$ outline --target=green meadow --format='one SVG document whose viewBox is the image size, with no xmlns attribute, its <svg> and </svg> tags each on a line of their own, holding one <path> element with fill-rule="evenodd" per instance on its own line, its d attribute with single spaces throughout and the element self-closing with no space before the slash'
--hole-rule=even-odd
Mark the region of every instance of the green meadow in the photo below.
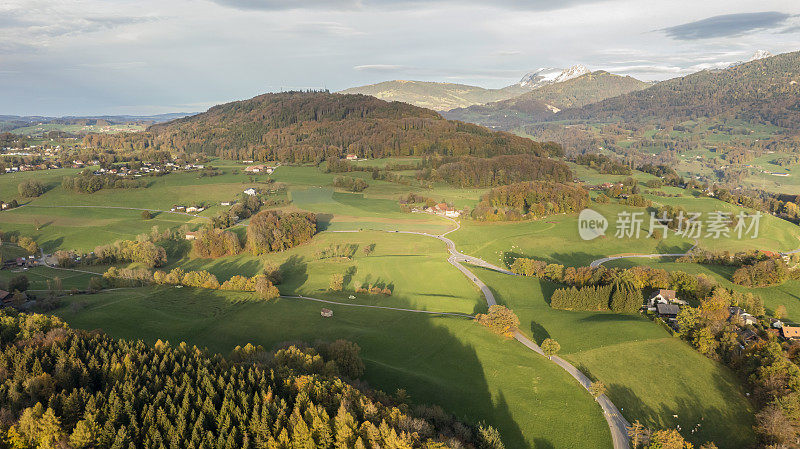
<svg viewBox="0 0 800 449">
<path fill-rule="evenodd" d="M 748 447 L 753 444 L 753 411 L 736 377 L 725 367 L 701 355 L 687 344 L 672 336 L 664 328 L 637 314 L 625 315 L 609 313 L 558 310 L 550 308 L 548 300 L 557 285 L 533 278 L 509 276 L 483 269 L 476 269 L 475 273 L 493 290 L 499 303 L 506 305 L 516 312 L 521 321 L 520 330 L 540 344 L 545 338 L 552 338 L 560 343 L 562 356 L 592 378 L 606 384 L 611 399 L 629 421 L 639 420 L 650 428 L 673 428 L 679 425 L 683 430 L 699 429 L 693 433 L 682 432 L 689 440 L 698 443 L 713 441 L 721 448 L 735 448 Z"/>
<path fill-rule="evenodd" d="M 560 368 L 516 342 L 494 335 L 468 318 L 330 304 L 287 298 L 265 302 L 256 300 L 253 294 L 161 286 L 117 291 L 65 298 L 65 306 L 55 312 L 74 327 L 89 329 L 101 328 L 112 336 L 135 339 L 185 341 L 225 354 L 235 346 L 250 342 L 270 348 L 286 341 L 346 338 L 360 343 L 367 366 L 366 380 L 375 387 L 391 392 L 400 387 L 407 390 L 415 402 L 437 404 L 469 422 L 485 421 L 499 427 L 507 447 L 597 448 L 610 447 L 610 434 L 599 407 L 585 390 Z M 322 233 L 312 243 L 261 259 L 243 257 L 206 260 L 186 256 L 171 263 L 190 269 L 208 269 L 222 278 L 231 273 L 257 273 L 265 260 L 280 265 L 285 278 L 279 287 L 284 295 L 310 295 L 343 303 L 469 314 L 487 309 L 482 295 L 460 272 L 446 262 L 445 246 L 430 237 L 380 232 Z M 353 259 L 318 259 L 315 251 L 334 243 L 359 244 L 359 249 Z M 392 296 L 357 294 L 351 299 L 353 285 L 381 282 L 392 286 Z M 343 293 L 326 292 L 331 273 L 352 272 Z M 334 310 L 334 318 L 326 319 L 319 316 L 321 306 Z M 363 246 L 376 244 L 371 255 L 363 255 Z M 584 430 L 580 434 L 570 431 L 579 426 Z"/>
<path fill-rule="evenodd" d="M 519 256 L 536 258 L 550 262 L 573 266 L 582 266 L 602 257 L 627 254 L 683 253 L 694 245 L 694 241 L 670 233 L 665 239 L 646 238 L 649 225 L 649 212 L 644 208 L 634 208 L 613 203 L 606 204 L 591 203 L 589 207 L 599 212 L 609 220 L 609 226 L 604 236 L 588 241 L 582 240 L 578 233 L 578 218 L 576 214 L 563 214 L 550 216 L 533 221 L 493 223 L 462 220 L 461 229 L 448 235 L 463 252 L 500 264 Z M 719 238 L 707 237 L 705 229 L 698 243 L 705 248 L 735 251 L 752 250 L 787 251 L 800 247 L 800 227 L 769 215 L 763 215 L 760 220 L 760 227 L 757 239 L 748 234 L 741 239 L 734 233 Z M 679 205 L 688 211 L 704 213 L 703 218 L 711 211 L 726 211 L 735 215 L 742 209 L 715 199 L 706 197 L 693 197 L 667 198 L 647 195 L 654 203 Z M 644 212 L 643 231 L 638 238 L 616 237 L 616 225 L 618 213 L 623 212 Z M 745 210 L 749 214 L 754 212 Z"/>
</svg>

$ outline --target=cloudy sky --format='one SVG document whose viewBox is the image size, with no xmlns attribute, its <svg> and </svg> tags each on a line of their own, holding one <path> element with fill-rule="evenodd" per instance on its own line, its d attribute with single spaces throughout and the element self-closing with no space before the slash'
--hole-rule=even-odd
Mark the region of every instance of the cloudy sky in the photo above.
<svg viewBox="0 0 800 449">
<path fill-rule="evenodd" d="M 210 105 L 283 89 L 325 88 L 334 90 L 392 79 L 409 79 L 458 82 L 498 88 L 515 82 L 526 72 L 541 67 L 566 67 L 578 63 L 647 80 L 660 80 L 747 59 L 759 48 L 776 54 L 800 49 L 800 0 L 494 0 L 254 0 L 3 0 L 0 4 L 0 114 L 39 115 L 142 114 L 206 110 Z"/>
</svg>

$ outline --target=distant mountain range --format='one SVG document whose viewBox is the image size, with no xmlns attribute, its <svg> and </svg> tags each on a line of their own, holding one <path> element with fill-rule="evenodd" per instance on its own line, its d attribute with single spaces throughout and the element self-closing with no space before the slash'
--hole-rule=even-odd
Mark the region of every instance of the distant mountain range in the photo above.
<svg viewBox="0 0 800 449">
<path fill-rule="evenodd" d="M 637 90 L 576 108 L 566 109 L 554 115 L 550 119 L 559 120 L 622 121 L 629 123 L 660 122 L 678 122 L 700 118 L 719 117 L 736 118 L 770 124 L 785 128 L 800 129 L 800 51 L 772 56 L 761 57 L 721 70 L 706 70 L 685 76 L 664 81 L 642 90 Z"/>
<path fill-rule="evenodd" d="M 563 109 L 580 107 L 612 97 L 647 88 L 652 84 L 627 76 L 616 75 L 603 71 L 587 73 L 579 70 L 579 76 L 549 83 L 516 97 L 501 101 L 450 110 L 442 113 L 446 118 L 470 122 L 497 129 L 511 129 L 527 123 L 549 120 Z"/>
<path fill-rule="evenodd" d="M 146 125 L 165 122 L 184 117 L 196 114 L 196 113 L 179 112 L 151 115 L 108 115 L 86 116 L 64 116 L 60 117 L 44 116 L 32 116 L 0 115 L 0 131 L 11 131 L 15 129 L 41 124 L 78 125 L 99 125 L 122 124 L 142 124 Z"/>
<path fill-rule="evenodd" d="M 544 68 L 525 74 L 519 82 L 500 89 L 489 89 L 477 86 L 452 83 L 398 80 L 389 81 L 346 89 L 340 92 L 344 94 L 364 94 L 388 101 L 399 101 L 439 111 L 443 111 L 510 99 L 544 86 L 569 80 L 590 72 L 585 66 L 577 65 L 566 69 Z"/>
</svg>

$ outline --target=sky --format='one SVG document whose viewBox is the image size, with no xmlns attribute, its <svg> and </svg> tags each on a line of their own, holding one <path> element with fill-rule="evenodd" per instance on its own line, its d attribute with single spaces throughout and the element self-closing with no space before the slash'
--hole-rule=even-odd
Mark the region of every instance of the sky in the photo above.
<svg viewBox="0 0 800 449">
<path fill-rule="evenodd" d="M 275 91 L 294 89 L 340 89 L 394 79 L 406 79 L 463 83 L 495 88 L 516 83 L 525 73 L 541 67 L 567 67 L 576 64 L 648 80 L 661 80 L 746 60 L 758 49 L 775 54 L 800 50 L 800 1 L 788 0 L 462 0 L 5 0 L 0 3 L 0 114 L 61 116 L 65 115 L 146 114 L 202 111 L 213 105 Z"/>
</svg>

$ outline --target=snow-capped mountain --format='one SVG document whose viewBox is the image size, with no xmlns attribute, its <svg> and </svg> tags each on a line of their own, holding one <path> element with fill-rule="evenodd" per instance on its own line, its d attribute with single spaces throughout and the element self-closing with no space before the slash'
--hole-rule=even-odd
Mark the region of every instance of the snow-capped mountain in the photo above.
<svg viewBox="0 0 800 449">
<path fill-rule="evenodd" d="M 771 57 L 775 55 L 766 50 L 757 50 L 748 60 L 744 61 L 738 61 L 730 64 L 726 67 L 722 68 L 729 68 L 733 67 L 750 62 Z"/>
<path fill-rule="evenodd" d="M 773 55 L 773 54 L 766 50 L 757 50 L 754 54 L 748 61 L 749 62 L 774 56 Z"/>
<path fill-rule="evenodd" d="M 525 74 L 517 84 L 518 86 L 532 89 L 546 85 L 566 81 L 591 72 L 588 68 L 579 64 L 566 69 L 554 68 L 541 68 L 535 71 Z"/>
</svg>

